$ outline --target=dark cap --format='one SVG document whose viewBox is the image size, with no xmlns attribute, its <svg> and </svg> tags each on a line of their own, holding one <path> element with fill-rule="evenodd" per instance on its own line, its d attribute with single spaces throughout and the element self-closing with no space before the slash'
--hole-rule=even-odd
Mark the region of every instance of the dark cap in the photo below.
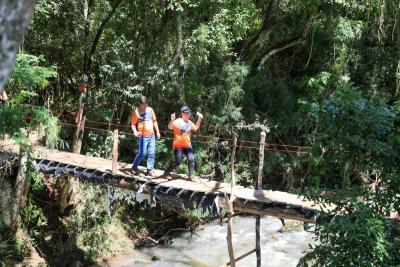
<svg viewBox="0 0 400 267">
<path fill-rule="evenodd" d="M 189 107 L 185 105 L 186 106 L 182 106 L 181 111 L 181 113 L 190 113 L 191 111 Z"/>
</svg>

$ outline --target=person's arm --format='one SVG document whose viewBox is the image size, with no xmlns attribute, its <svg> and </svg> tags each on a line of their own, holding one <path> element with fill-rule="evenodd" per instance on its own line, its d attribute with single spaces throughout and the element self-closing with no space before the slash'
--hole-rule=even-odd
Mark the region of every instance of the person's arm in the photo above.
<svg viewBox="0 0 400 267">
<path fill-rule="evenodd" d="M 3 90 L 2 96 L 2 100 L 5 101 L 9 100 L 8 99 L 8 96 L 5 90 Z"/>
<path fill-rule="evenodd" d="M 200 127 L 203 117 L 203 115 L 202 114 L 198 112 L 198 114 L 197 112 L 198 117 L 193 128 L 192 129 L 193 132 L 196 132 Z"/>
<path fill-rule="evenodd" d="M 137 120 L 136 111 L 133 111 L 132 115 L 131 124 L 131 128 L 133 132 L 135 137 L 138 137 L 139 136 L 136 124 L 137 124 Z"/>
<path fill-rule="evenodd" d="M 136 124 L 131 124 L 131 128 L 133 132 L 135 137 L 138 137 L 138 133 L 137 129 Z"/>
<path fill-rule="evenodd" d="M 176 118 L 175 113 L 174 113 L 170 115 L 170 122 L 168 124 L 168 129 L 172 130 L 173 128 L 173 124 Z"/>
<path fill-rule="evenodd" d="M 158 139 L 162 138 L 161 137 L 158 124 L 156 116 L 154 111 L 152 108 L 152 115 L 153 127 L 155 131 L 157 138 Z"/>
<path fill-rule="evenodd" d="M 160 130 L 159 132 L 158 122 L 156 121 L 153 122 L 154 128 L 156 132 L 157 139 L 160 139 L 161 137 Z"/>
</svg>

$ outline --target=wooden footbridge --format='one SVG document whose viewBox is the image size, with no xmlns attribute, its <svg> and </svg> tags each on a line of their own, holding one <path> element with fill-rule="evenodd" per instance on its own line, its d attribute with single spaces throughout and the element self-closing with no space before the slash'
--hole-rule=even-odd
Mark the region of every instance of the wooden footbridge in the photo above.
<svg viewBox="0 0 400 267">
<path fill-rule="evenodd" d="M 257 190 L 235 185 L 232 189 L 230 184 L 198 178 L 198 182 L 191 182 L 187 180 L 185 175 L 173 174 L 165 178 L 162 170 L 155 170 L 157 177 L 146 176 L 144 172 L 139 174 L 132 174 L 130 164 L 117 162 L 113 173 L 113 161 L 99 158 L 55 150 L 48 150 L 37 146 L 35 150 L 36 158 L 36 167 L 43 173 L 59 175 L 64 174 L 72 175 L 80 179 L 97 184 L 106 184 L 138 193 L 148 194 L 153 201 L 159 201 L 163 205 L 171 206 L 186 209 L 198 209 L 207 210 L 212 213 L 219 213 L 221 208 L 228 208 L 228 199 L 234 196 L 233 207 L 234 212 L 261 215 L 266 215 L 314 223 L 319 207 L 312 202 L 303 200 L 300 196 L 284 192 L 267 190 Z M 12 143 L 4 143 L 0 146 L 0 150 L 18 152 L 18 148 Z"/>
<path fill-rule="evenodd" d="M 198 182 L 188 181 L 186 175 L 172 174 L 167 177 L 163 176 L 163 171 L 155 170 L 157 176 L 146 176 L 142 169 L 141 173 L 132 174 L 130 164 L 117 162 L 118 140 L 118 133 L 116 129 L 114 139 L 113 160 L 86 156 L 79 154 L 55 150 L 49 150 L 39 146 L 35 146 L 36 168 L 43 173 L 57 175 L 65 174 L 74 176 L 79 179 L 96 184 L 103 184 L 113 187 L 123 188 L 136 196 L 143 194 L 150 196 L 150 201 L 154 203 L 158 201 L 163 205 L 183 209 L 195 209 L 209 212 L 213 214 L 220 214 L 221 208 L 227 208 L 228 220 L 227 242 L 230 261 L 226 265 L 235 266 L 235 262 L 253 253 L 257 255 L 257 266 L 261 266 L 260 223 L 261 216 L 268 215 L 286 219 L 292 219 L 305 222 L 315 222 L 320 206 L 314 203 L 303 199 L 297 195 L 284 192 L 261 189 L 262 168 L 265 134 L 262 137 L 260 152 L 260 160 L 259 173 L 255 189 L 241 187 L 235 185 L 234 164 L 236 140 L 235 138 L 231 164 L 232 174 L 232 184 L 208 180 L 197 177 Z M 254 249 L 236 258 L 234 256 L 232 238 L 232 217 L 233 213 L 244 213 L 256 215 L 256 245 Z M 19 154 L 19 147 L 8 139 L 0 142 L 0 150 Z"/>
</svg>

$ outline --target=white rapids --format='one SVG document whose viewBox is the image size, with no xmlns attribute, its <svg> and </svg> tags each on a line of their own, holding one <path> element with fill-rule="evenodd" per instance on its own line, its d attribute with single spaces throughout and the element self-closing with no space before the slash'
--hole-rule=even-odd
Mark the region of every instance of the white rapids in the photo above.
<svg viewBox="0 0 400 267">
<path fill-rule="evenodd" d="M 203 225 L 204 229 L 197 232 L 197 234 L 192 236 L 188 233 L 181 233 L 173 238 L 173 243 L 168 245 L 162 245 L 141 249 L 133 255 L 126 255 L 113 259 L 108 262 L 108 266 L 113 267 L 150 266 L 165 267 L 207 267 L 222 266 L 229 261 L 226 238 L 227 227 L 225 222 L 222 226 L 216 221 Z M 260 232 L 261 238 L 261 265 L 267 267 L 287 267 L 296 266 L 300 258 L 308 248 L 308 244 L 314 243 L 313 235 L 302 230 L 295 232 L 277 232 L 282 226 L 281 221 L 277 218 L 267 216 L 261 218 Z M 233 220 L 233 243 L 235 258 L 255 248 L 255 217 L 248 217 L 236 216 Z M 241 267 L 256 266 L 256 255 L 254 253 L 236 263 L 236 266 Z"/>
</svg>

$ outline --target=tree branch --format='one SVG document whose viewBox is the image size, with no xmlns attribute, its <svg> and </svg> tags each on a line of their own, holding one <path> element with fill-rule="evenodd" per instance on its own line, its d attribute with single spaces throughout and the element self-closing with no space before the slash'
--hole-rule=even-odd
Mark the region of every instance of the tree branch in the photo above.
<svg viewBox="0 0 400 267">
<path fill-rule="evenodd" d="M 282 51 L 294 46 L 305 43 L 305 39 L 312 25 L 316 18 L 315 16 L 311 16 L 307 22 L 304 28 L 303 34 L 299 37 L 286 41 L 283 43 L 265 53 L 260 62 L 258 66 L 258 69 L 260 69 L 267 59 L 272 56 Z"/>
<path fill-rule="evenodd" d="M 274 23 L 272 23 L 273 18 L 272 13 L 273 15 L 273 10 L 277 7 L 279 0 L 271 0 L 265 10 L 263 17 L 264 17 L 263 22 L 263 24 L 260 30 L 253 39 L 252 39 L 247 47 L 247 51 L 251 52 L 252 53 L 248 56 L 250 64 L 251 64 L 255 61 L 256 56 L 262 48 L 262 44 L 273 31 L 275 27 Z"/>
<path fill-rule="evenodd" d="M 102 34 L 106 26 L 115 13 L 117 9 L 123 1 L 124 0 L 117 0 L 111 11 L 107 16 L 102 22 L 100 26 L 96 32 L 95 37 L 94 37 L 90 51 L 88 55 L 87 70 L 89 71 L 91 63 L 91 59 L 96 50 L 98 44 Z"/>
<path fill-rule="evenodd" d="M 290 40 L 287 42 L 279 46 L 268 51 L 262 58 L 258 66 L 258 69 L 260 69 L 267 59 L 276 54 L 291 47 L 301 44 L 302 44 L 306 41 L 302 38 L 297 38 L 293 40 Z"/>
</svg>

